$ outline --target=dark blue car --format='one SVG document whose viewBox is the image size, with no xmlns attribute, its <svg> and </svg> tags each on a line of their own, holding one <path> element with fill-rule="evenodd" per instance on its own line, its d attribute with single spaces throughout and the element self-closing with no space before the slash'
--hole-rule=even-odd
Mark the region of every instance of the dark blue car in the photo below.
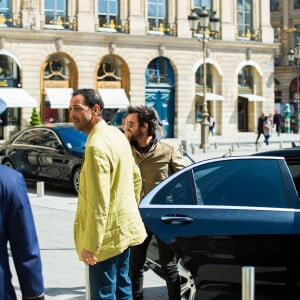
<svg viewBox="0 0 300 300">
<path fill-rule="evenodd" d="M 175 250 L 179 260 L 179 268 L 182 278 L 182 299 L 241 299 L 241 272 L 243 266 L 255 266 L 255 281 L 256 299 L 299 299 L 300 265 L 300 204 L 293 180 L 284 158 L 276 157 L 250 157 L 233 157 L 213 159 L 194 164 L 174 174 L 160 184 L 144 197 L 140 204 L 140 210 L 144 223 L 153 233 Z M 154 240 L 148 252 L 148 265 L 158 273 L 160 267 Z"/>
<path fill-rule="evenodd" d="M 33 126 L 17 133 L 0 146 L 0 162 L 19 171 L 24 175 L 25 179 L 40 180 L 64 185 L 78 192 L 79 184 L 79 177 L 87 135 L 75 129 L 73 125 L 68 123 L 55 123 L 57 124 Z"/>
</svg>

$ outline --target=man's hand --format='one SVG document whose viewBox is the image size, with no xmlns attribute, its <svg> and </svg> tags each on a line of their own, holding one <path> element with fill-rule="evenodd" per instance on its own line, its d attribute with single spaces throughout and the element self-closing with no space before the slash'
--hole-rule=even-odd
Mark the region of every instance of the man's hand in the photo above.
<svg viewBox="0 0 300 300">
<path fill-rule="evenodd" d="M 81 251 L 83 262 L 87 265 L 95 265 L 97 263 L 97 259 L 94 254 L 94 253 L 88 251 L 84 249 L 82 249 L 82 253 Z"/>
</svg>

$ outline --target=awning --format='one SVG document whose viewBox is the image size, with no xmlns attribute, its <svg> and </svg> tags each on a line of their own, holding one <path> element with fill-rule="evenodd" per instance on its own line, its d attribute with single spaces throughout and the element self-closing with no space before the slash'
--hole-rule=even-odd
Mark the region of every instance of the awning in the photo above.
<svg viewBox="0 0 300 300">
<path fill-rule="evenodd" d="M 99 88 L 98 91 L 104 103 L 104 108 L 107 109 L 121 108 L 125 108 L 129 106 L 129 101 L 125 92 L 124 89 L 107 89 Z"/>
<path fill-rule="evenodd" d="M 213 93 L 206 93 L 206 100 L 217 101 L 223 101 L 224 99 L 225 98 L 221 95 Z M 203 97 L 203 92 L 200 92 L 195 95 L 199 96 Z"/>
<path fill-rule="evenodd" d="M 5 102 L 7 107 L 12 107 L 16 108 L 23 107 L 36 107 L 38 106 L 37 101 L 24 90 L 25 89 L 19 88 L 0 88 L 0 99 L 1 99 Z"/>
<path fill-rule="evenodd" d="M 48 100 L 50 103 L 50 107 L 53 108 L 61 109 L 65 109 L 69 108 L 70 102 L 72 95 L 73 89 L 71 88 L 45 88 Z"/>
<path fill-rule="evenodd" d="M 247 98 L 249 102 L 250 101 L 261 102 L 265 101 L 265 98 L 261 96 L 254 94 L 238 94 L 239 97 Z"/>
</svg>

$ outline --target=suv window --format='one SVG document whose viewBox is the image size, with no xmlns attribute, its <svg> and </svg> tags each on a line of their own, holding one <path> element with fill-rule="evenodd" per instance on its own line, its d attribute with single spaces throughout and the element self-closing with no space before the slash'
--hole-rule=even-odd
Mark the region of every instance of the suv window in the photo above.
<svg viewBox="0 0 300 300">
<path fill-rule="evenodd" d="M 279 166 L 277 161 L 268 159 L 264 160 L 261 159 L 257 160 L 252 159 L 242 160 L 238 159 L 219 162 L 214 162 L 194 168 L 194 178 L 197 192 L 198 202 L 204 205 L 248 206 L 267 207 L 287 207 L 284 186 Z"/>
</svg>

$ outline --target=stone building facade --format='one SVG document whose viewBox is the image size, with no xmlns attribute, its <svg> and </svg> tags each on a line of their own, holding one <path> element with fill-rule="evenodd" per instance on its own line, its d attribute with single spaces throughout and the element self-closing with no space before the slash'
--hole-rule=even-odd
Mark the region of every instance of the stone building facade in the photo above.
<svg viewBox="0 0 300 300">
<path fill-rule="evenodd" d="M 295 132 L 299 133 L 299 122 L 300 118 L 298 116 L 300 107 L 299 102 L 299 74 L 300 52 L 300 1 L 292 0 L 271 0 L 271 24 L 274 29 L 275 34 L 275 38 L 274 42 L 278 45 L 274 52 L 275 72 L 275 83 L 274 87 L 275 93 L 275 105 L 276 109 L 280 109 L 283 116 L 287 113 L 284 112 L 284 104 L 289 104 L 290 118 L 289 132 Z M 294 55 L 289 59 L 290 53 L 294 53 Z M 298 52 L 297 49 L 297 43 L 298 45 Z"/>
<path fill-rule="evenodd" d="M 79 88 L 97 88 L 104 98 L 107 109 L 105 116 L 108 120 L 117 109 L 126 105 L 127 101 L 132 104 L 145 104 L 155 107 L 165 127 L 168 137 L 200 141 L 200 123 L 203 106 L 203 64 L 204 60 L 203 43 L 197 38 L 203 34 L 193 36 L 189 28 L 188 17 L 193 9 L 206 6 L 210 15 L 215 11 L 220 16 L 221 25 L 220 32 L 212 36 L 207 30 L 205 36 L 213 37 L 207 41 L 206 62 L 207 77 L 206 92 L 208 111 L 216 117 L 216 135 L 234 135 L 240 132 L 256 132 L 257 117 L 263 112 L 274 113 L 274 75 L 273 56 L 275 47 L 274 40 L 274 31 L 270 24 L 270 6 L 268 1 L 250 0 L 169 0 L 162 1 L 118 0 L 113 1 L 95 0 L 68 0 L 46 1 L 31 0 L 25 1 L 0 1 L 0 98 L 7 102 L 7 108 L 0 116 L 2 120 L 0 139 L 6 139 L 12 132 L 28 126 L 33 105 L 38 106 L 43 121 L 48 123 L 68 121 L 68 103 L 72 90 Z"/>
</svg>

